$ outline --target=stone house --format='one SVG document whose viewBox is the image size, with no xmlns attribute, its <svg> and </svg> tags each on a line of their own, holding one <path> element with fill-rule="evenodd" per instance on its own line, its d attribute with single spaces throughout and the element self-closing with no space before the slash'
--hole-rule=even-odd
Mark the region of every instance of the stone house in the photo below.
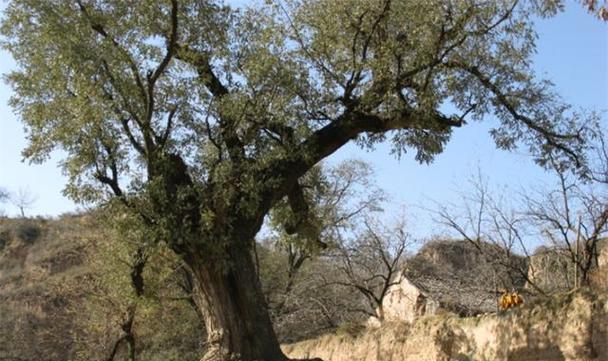
<svg viewBox="0 0 608 361">
<path fill-rule="evenodd" d="M 422 316 L 446 312 L 450 312 L 463 316 L 470 316 L 497 311 L 497 299 L 502 289 L 511 289 L 522 290 L 525 284 L 525 277 L 520 276 L 527 273 L 527 264 L 524 258 L 505 252 L 495 245 L 484 243 L 480 250 L 468 242 L 448 240 L 430 243 L 425 246 L 413 257 L 407 261 L 404 268 L 397 276 L 383 299 L 382 305 L 377 314 L 381 315 L 384 321 L 393 321 L 397 320 L 411 322 Z M 372 318 L 367 322 L 372 326 L 380 324 L 378 318 Z M 503 253 L 509 257 L 502 257 Z"/>
</svg>

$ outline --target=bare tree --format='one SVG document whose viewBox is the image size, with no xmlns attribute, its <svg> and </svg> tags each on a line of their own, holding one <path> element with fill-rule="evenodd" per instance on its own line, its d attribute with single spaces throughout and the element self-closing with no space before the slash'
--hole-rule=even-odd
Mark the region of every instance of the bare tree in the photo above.
<svg viewBox="0 0 608 361">
<path fill-rule="evenodd" d="M 603 132 L 598 131 L 595 144 L 590 148 L 588 172 L 582 177 L 569 171 L 566 166 L 554 157 L 549 157 L 546 166 L 556 180 L 555 186 L 545 186 L 533 192 L 526 191 L 514 202 L 507 202 L 489 188 L 487 182 L 480 174 L 470 182 L 473 186 L 473 192 L 461 195 L 461 205 L 437 204 L 433 211 L 437 221 L 482 251 L 482 243 L 487 242 L 500 246 L 501 256 L 486 257 L 488 264 L 493 267 L 497 265 L 508 267 L 513 275 L 525 279 L 528 285 L 541 294 L 566 290 L 580 286 L 588 285 L 590 272 L 598 265 L 599 244 L 608 233 L 608 147 Z M 534 237 L 548 241 L 549 247 L 539 248 L 532 259 L 528 249 L 529 243 Z M 531 260 L 526 267 L 511 256 L 516 253 L 521 253 Z"/>
<path fill-rule="evenodd" d="M 3 204 L 10 200 L 10 194 L 6 189 L 2 188 L 0 188 L 0 204 Z M 4 212 L 1 208 L 0 210 L 0 216 L 4 216 Z"/>
<path fill-rule="evenodd" d="M 5 189 L 4 188 L 0 188 L 0 203 L 3 203 L 9 199 L 10 193 Z"/>
<path fill-rule="evenodd" d="M 277 207 L 271 216 L 272 235 L 258 244 L 257 250 L 261 265 L 261 278 L 275 326 L 282 341 L 287 342 L 313 336 L 336 328 L 339 324 L 359 322 L 375 312 L 392 281 L 405 247 L 397 247 L 393 238 L 386 237 L 389 231 L 384 229 L 372 217 L 380 210 L 385 194 L 371 181 L 373 173 L 369 164 L 356 160 L 348 160 L 331 167 L 316 168 L 301 181 L 302 195 L 299 206 L 294 206 L 295 199 L 285 198 L 283 207 Z M 367 284 L 371 293 L 365 294 L 354 286 L 359 280 L 347 275 L 345 257 L 351 259 L 352 272 L 356 267 L 358 276 L 374 279 Z M 384 290 L 378 288 L 379 275 L 386 278 Z M 383 267 L 382 259 L 389 263 L 387 272 Z M 404 240 L 405 232 L 401 229 Z"/>
<path fill-rule="evenodd" d="M 391 227 L 386 225 L 371 217 L 367 217 L 364 221 L 362 229 L 356 233 L 352 239 L 345 239 L 338 246 L 333 255 L 337 263 L 340 276 L 335 284 L 351 288 L 360 293 L 365 299 L 367 304 L 354 310 L 376 318 L 380 321 L 384 320 L 383 301 L 391 286 L 395 285 L 398 281 L 396 276 L 401 268 L 406 249 L 415 242 L 406 231 L 405 222 L 400 221 Z"/>
<path fill-rule="evenodd" d="M 326 252 L 311 258 L 304 262 L 294 278 L 289 293 L 284 293 L 285 287 L 288 281 L 286 270 L 288 266 L 288 256 L 284 250 L 265 244 L 259 246 L 262 275 L 262 282 L 264 286 L 264 291 L 269 300 L 270 311 L 273 317 L 273 324 L 281 342 L 293 342 L 314 337 L 334 330 L 341 325 L 359 323 L 367 317 L 356 310 L 364 301 L 359 293 L 350 288 L 336 286 L 333 282 L 338 280 L 339 273 L 333 258 L 329 257 Z"/>
<path fill-rule="evenodd" d="M 281 314 L 299 272 L 307 261 L 334 247 L 343 233 L 352 231 L 356 224 L 366 216 L 379 211 L 385 195 L 372 181 L 373 172 L 371 166 L 363 161 L 350 159 L 331 167 L 316 167 L 301 181 L 302 195 L 296 199 L 286 197 L 284 203 L 273 211 L 271 221 L 274 232 L 269 241 L 279 250 L 287 254 L 286 274 L 287 278 L 277 303 L 271 303 L 270 307 L 275 315 Z M 299 215 L 292 209 L 300 209 Z"/>
<path fill-rule="evenodd" d="M 14 206 L 15 206 L 20 210 L 21 217 L 25 217 L 25 211 L 30 209 L 37 199 L 37 196 L 33 195 L 28 189 L 23 188 L 19 188 L 18 192 L 10 196 L 10 199 Z"/>
<path fill-rule="evenodd" d="M 488 273 L 480 276 L 479 281 L 494 289 L 495 294 L 499 294 L 501 289 L 513 288 L 517 285 L 521 285 L 523 280 L 541 295 L 545 292 L 529 277 L 528 269 L 531 265 L 521 260 L 520 253 L 529 259 L 531 254 L 528 249 L 527 228 L 526 218 L 516 208 L 513 204 L 491 192 L 487 179 L 482 174 L 479 169 L 477 175 L 469 180 L 473 191 L 461 194 L 459 204 L 447 204 L 436 202 L 434 209 L 427 209 L 435 215 L 435 221 L 474 246 L 481 255 L 480 259 Z"/>
<path fill-rule="evenodd" d="M 572 276 L 566 278 L 571 280 L 570 288 L 588 285 L 590 272 L 597 266 L 600 242 L 608 233 L 608 161 L 606 143 L 600 132 L 598 145 L 594 149 L 597 154 L 595 161 L 591 166 L 589 179 L 582 179 L 573 175 L 559 162 L 552 159 L 550 163 L 550 170 L 555 176 L 557 180 L 556 188 L 548 192 L 540 190 L 534 194 L 525 196 L 526 213 L 541 235 L 548 239 L 557 256 L 565 257 L 571 265 Z"/>
</svg>

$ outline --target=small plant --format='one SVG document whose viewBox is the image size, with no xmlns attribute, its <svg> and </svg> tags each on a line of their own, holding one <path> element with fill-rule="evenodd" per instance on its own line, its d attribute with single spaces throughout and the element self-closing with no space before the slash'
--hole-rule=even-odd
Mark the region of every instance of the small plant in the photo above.
<svg viewBox="0 0 608 361">
<path fill-rule="evenodd" d="M 42 232 L 40 226 L 32 222 L 28 221 L 24 221 L 19 223 L 15 226 L 14 231 L 15 236 L 27 244 L 30 245 L 36 242 L 40 236 Z"/>
<path fill-rule="evenodd" d="M 3 228 L 1 229 L 0 230 L 0 251 L 2 251 L 6 246 L 9 243 L 11 235 L 9 230 Z"/>
<path fill-rule="evenodd" d="M 365 329 L 365 324 L 358 322 L 346 322 L 341 325 L 340 325 L 336 331 L 337 335 L 347 335 L 352 337 L 356 337 L 362 333 Z"/>
</svg>

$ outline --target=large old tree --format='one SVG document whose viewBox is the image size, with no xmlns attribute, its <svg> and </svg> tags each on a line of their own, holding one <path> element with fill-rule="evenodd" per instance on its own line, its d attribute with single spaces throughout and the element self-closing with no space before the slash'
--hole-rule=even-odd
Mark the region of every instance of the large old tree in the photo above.
<svg viewBox="0 0 608 361">
<path fill-rule="evenodd" d="M 253 9 L 235 9 L 210 0 L 13 0 L 8 3 L 3 20 L 4 47 L 12 53 L 19 67 L 6 77 L 16 92 L 11 102 L 28 130 L 29 145 L 23 155 L 34 162 L 44 161 L 54 149 L 62 150 L 64 170 L 69 177 L 66 193 L 80 202 L 109 203 L 122 208 L 120 217 L 133 217 L 133 227 L 143 227 L 147 242 L 165 242 L 189 265 L 195 281 L 195 295 L 207 329 L 210 360 L 285 360 L 274 335 L 251 255 L 254 238 L 272 207 L 286 199 L 293 212 L 288 232 L 306 229 L 310 212 L 298 180 L 318 162 L 352 140 L 365 147 L 387 140 L 397 153 L 412 150 L 419 162 L 428 162 L 445 148 L 454 127 L 465 126 L 467 121 L 493 117 L 492 136 L 499 148 L 525 147 L 541 165 L 550 158 L 583 169 L 586 129 L 580 126 L 578 117 L 551 89 L 549 83 L 536 79 L 531 70 L 531 57 L 535 50 L 533 19 L 553 15 L 561 7 L 560 1 L 301 0 L 269 1 Z"/>
</svg>

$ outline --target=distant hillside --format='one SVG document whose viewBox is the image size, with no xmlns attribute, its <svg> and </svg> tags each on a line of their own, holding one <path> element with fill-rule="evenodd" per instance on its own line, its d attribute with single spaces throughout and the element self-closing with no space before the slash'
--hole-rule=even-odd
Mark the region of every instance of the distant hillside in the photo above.
<svg viewBox="0 0 608 361">
<path fill-rule="evenodd" d="M 74 339 L 79 337 L 78 321 L 72 311 L 80 303 L 85 295 L 74 292 L 59 292 L 59 288 L 66 282 L 66 277 L 74 281 L 87 276 L 87 270 L 82 264 L 82 251 L 72 237 L 79 237 L 82 228 L 75 221 L 53 222 L 25 219 L 15 220 L 1 219 L 0 224 L 0 360 L 58 360 L 73 359 L 77 351 L 74 346 Z"/>
<path fill-rule="evenodd" d="M 513 253 L 497 245 L 485 242 L 480 242 L 475 245 L 468 241 L 462 240 L 435 240 L 424 245 L 417 254 L 407 262 L 406 271 L 413 276 L 417 275 L 438 278 L 453 279 L 466 285 L 476 285 L 490 288 L 495 291 L 501 289 L 520 289 L 525 285 L 528 263 L 526 258 Z"/>
<path fill-rule="evenodd" d="M 101 293 L 105 270 L 91 264 L 91 258 L 88 253 L 105 235 L 92 217 L 80 216 L 68 216 L 55 220 L 33 219 L 0 219 L 0 361 L 26 361 L 107 360 L 117 339 L 121 338 L 121 330 L 118 323 L 124 312 L 120 299 L 113 299 L 114 295 Z M 165 301 L 161 307 L 155 307 L 156 301 L 150 298 L 135 321 L 139 359 L 148 361 L 183 360 L 199 361 L 203 336 L 195 312 L 185 302 Z M 115 360 L 124 360 L 125 347 L 119 347 Z M 118 284 L 121 275 L 112 275 Z"/>
<path fill-rule="evenodd" d="M 121 259 L 124 244 L 113 239 L 111 233 L 101 227 L 95 216 L 65 216 L 58 219 L 14 219 L 0 218 L 0 361 L 107 361 L 116 343 L 124 334 L 119 325 L 125 316 L 126 308 L 134 301 L 128 286 L 129 271 L 128 260 Z M 408 261 L 404 273 L 425 293 L 443 303 L 486 305 L 491 311 L 494 307 L 497 287 L 521 289 L 528 265 L 526 259 L 515 255 L 505 256 L 504 250 L 489 244 L 481 244 L 482 252 L 469 242 L 446 240 L 430 242 Z M 134 324 L 138 361 L 198 361 L 204 349 L 204 335 L 197 314 L 176 287 L 175 264 L 158 262 L 153 266 L 146 266 L 144 276 L 147 285 L 145 297 L 137 302 L 138 309 Z M 324 327 L 326 309 L 315 304 L 303 304 L 305 299 L 295 295 L 286 304 L 284 314 L 276 320 L 277 331 L 283 340 L 297 340 L 337 329 L 348 330 L 350 326 L 348 317 Z M 276 261 L 266 272 L 274 277 L 284 276 L 278 257 L 270 251 L 260 248 L 260 257 Z M 339 308 L 350 294 L 342 289 L 324 289 L 324 294 L 313 296 L 336 299 L 335 307 Z M 328 272 L 326 261 L 311 262 L 304 272 Z M 312 340 L 304 349 L 299 346 L 290 348 L 292 355 L 300 355 L 311 347 L 317 349 L 321 347 Z M 123 344 L 117 350 L 114 361 L 126 360 L 126 348 Z M 447 308 L 458 314 L 475 314 L 469 308 Z M 303 295 L 312 293 L 310 284 L 297 285 Z M 334 350 L 340 350 L 347 345 L 339 344 Z M 608 264 L 606 256 L 599 261 Z M 160 254 L 160 258 L 166 259 L 167 255 Z M 507 325 L 504 320 L 498 324 Z"/>
</svg>

